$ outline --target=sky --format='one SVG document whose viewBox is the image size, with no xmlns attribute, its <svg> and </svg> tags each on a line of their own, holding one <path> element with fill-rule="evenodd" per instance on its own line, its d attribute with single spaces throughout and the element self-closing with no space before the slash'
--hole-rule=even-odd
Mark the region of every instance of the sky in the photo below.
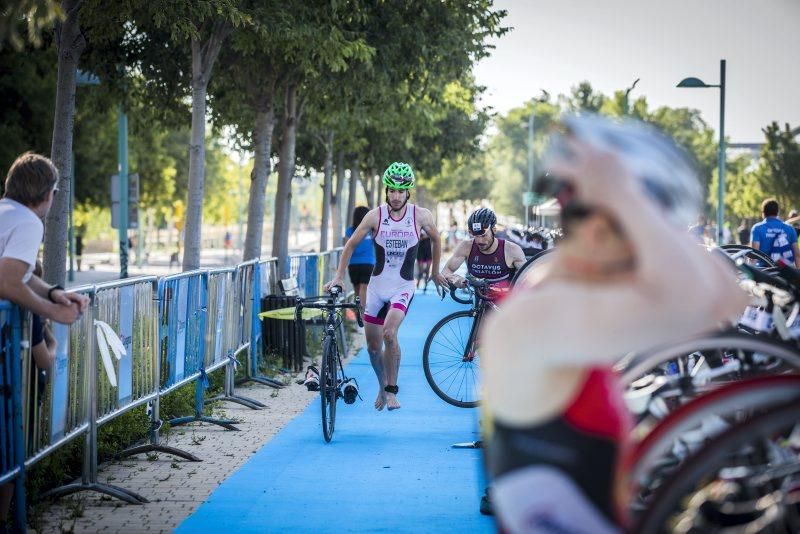
<svg viewBox="0 0 800 534">
<path fill-rule="evenodd" d="M 800 0 L 495 0 L 495 8 L 509 11 L 503 24 L 514 29 L 492 42 L 496 47 L 489 58 L 481 60 L 475 68 L 476 82 L 487 87 L 482 102 L 502 114 L 546 90 L 553 96 L 565 93 L 582 81 L 589 81 L 595 89 L 607 94 L 626 89 L 639 77 L 639 82 L 630 94 L 631 100 L 645 96 L 651 109 L 660 106 L 699 108 L 704 120 L 718 133 L 720 96 L 719 88 L 683 89 L 674 87 L 683 78 L 694 76 L 709 84 L 719 84 L 721 58 L 727 61 L 725 124 L 726 139 L 733 143 L 763 142 L 762 128 L 774 121 L 800 128 Z"/>
</svg>

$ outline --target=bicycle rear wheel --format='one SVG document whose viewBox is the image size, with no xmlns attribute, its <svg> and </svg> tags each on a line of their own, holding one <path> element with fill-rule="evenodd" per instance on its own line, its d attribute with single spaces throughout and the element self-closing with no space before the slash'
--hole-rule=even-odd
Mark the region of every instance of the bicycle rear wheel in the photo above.
<svg viewBox="0 0 800 534">
<path fill-rule="evenodd" d="M 744 532 L 744 527 L 751 527 L 746 531 L 796 532 L 800 525 L 796 509 L 789 499 L 782 499 L 793 487 L 794 478 L 800 469 L 800 460 L 787 444 L 800 419 L 800 402 L 794 400 L 784 405 L 746 420 L 723 433 L 693 456 L 657 491 L 649 507 L 639 520 L 634 532 L 665 532 L 677 530 L 683 532 L 715 531 L 725 526 L 738 526 Z M 700 522 L 699 530 L 692 529 Z"/>
<path fill-rule="evenodd" d="M 426 339 L 423 355 L 423 366 L 426 378 L 431 388 L 442 400 L 457 407 L 470 408 L 478 406 L 480 402 L 480 381 L 479 358 L 476 340 L 477 322 L 471 311 L 457 311 L 445 317 L 436 324 Z"/>
<path fill-rule="evenodd" d="M 552 248 L 538 252 L 526 260 L 522 267 L 517 271 L 512 279 L 511 283 L 513 287 L 527 287 L 531 285 L 531 281 L 527 281 L 529 277 L 532 277 L 534 272 L 540 267 L 549 263 L 552 258 L 551 253 L 555 250 Z"/>
<path fill-rule="evenodd" d="M 337 373 L 338 349 L 335 337 L 330 335 L 326 335 L 323 342 L 323 353 L 320 372 L 320 395 L 323 435 L 326 442 L 331 442 L 334 431 L 336 411 L 336 404 L 339 386 Z"/>
<path fill-rule="evenodd" d="M 756 378 L 724 385 L 680 407 L 671 413 L 645 436 L 633 449 L 627 460 L 627 472 L 632 495 L 637 496 L 629 503 L 634 516 L 645 509 L 653 494 L 691 455 L 737 422 L 751 417 L 755 413 L 761 413 L 790 400 L 800 400 L 800 375 L 779 375 Z"/>
</svg>

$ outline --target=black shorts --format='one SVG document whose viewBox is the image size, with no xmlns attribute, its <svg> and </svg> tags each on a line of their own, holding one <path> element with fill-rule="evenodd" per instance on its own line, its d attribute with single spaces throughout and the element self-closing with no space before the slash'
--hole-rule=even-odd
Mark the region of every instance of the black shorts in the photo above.
<svg viewBox="0 0 800 534">
<path fill-rule="evenodd" d="M 351 282 L 354 286 L 358 284 L 368 284 L 374 267 L 372 264 L 352 264 L 347 266 Z"/>
</svg>

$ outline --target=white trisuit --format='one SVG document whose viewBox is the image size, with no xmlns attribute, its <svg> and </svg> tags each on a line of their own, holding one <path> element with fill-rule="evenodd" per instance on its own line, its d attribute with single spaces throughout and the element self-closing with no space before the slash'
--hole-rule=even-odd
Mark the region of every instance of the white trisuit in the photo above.
<svg viewBox="0 0 800 534">
<path fill-rule="evenodd" d="M 364 318 L 369 323 L 383 325 L 387 313 L 390 308 L 397 308 L 406 313 L 415 292 L 414 270 L 419 240 L 419 234 L 416 222 L 416 205 L 408 203 L 400 219 L 396 220 L 392 217 L 388 204 L 379 206 L 379 226 L 373 237 L 376 255 L 376 263 L 367 290 Z"/>
</svg>

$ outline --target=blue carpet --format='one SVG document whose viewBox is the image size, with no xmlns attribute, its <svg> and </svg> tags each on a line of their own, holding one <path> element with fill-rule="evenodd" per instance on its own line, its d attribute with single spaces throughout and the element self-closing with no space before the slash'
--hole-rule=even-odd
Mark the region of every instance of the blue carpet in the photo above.
<svg viewBox="0 0 800 534">
<path fill-rule="evenodd" d="M 450 448 L 453 443 L 477 440 L 477 410 L 452 407 L 438 398 L 427 384 L 422 367 L 422 352 L 427 333 L 441 317 L 461 307 L 448 298 L 442 303 L 434 294 L 418 292 L 400 332 L 402 359 L 399 379 L 401 410 L 377 412 L 372 405 L 377 394 L 377 383 L 365 349 L 352 360 L 345 372 L 358 380 L 363 400 L 351 406 L 339 401 L 333 442 L 326 444 L 322 437 L 319 398 L 212 493 L 204 504 L 180 525 L 176 532 L 273 532 L 294 530 L 320 532 L 493 532 L 494 522 L 478 512 L 484 484 L 479 450 Z"/>
</svg>

